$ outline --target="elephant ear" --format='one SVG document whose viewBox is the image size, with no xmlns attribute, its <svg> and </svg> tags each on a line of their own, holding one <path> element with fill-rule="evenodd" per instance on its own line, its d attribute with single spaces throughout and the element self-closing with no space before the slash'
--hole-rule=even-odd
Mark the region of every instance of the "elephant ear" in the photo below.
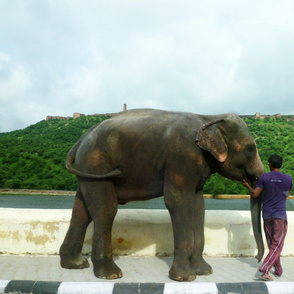
<svg viewBox="0 0 294 294">
<path fill-rule="evenodd" d="M 227 159 L 228 148 L 223 136 L 217 125 L 220 122 L 224 120 L 222 119 L 220 120 L 216 120 L 202 125 L 198 133 L 195 141 L 198 146 L 202 149 L 209 151 L 219 162 L 223 162 Z"/>
</svg>

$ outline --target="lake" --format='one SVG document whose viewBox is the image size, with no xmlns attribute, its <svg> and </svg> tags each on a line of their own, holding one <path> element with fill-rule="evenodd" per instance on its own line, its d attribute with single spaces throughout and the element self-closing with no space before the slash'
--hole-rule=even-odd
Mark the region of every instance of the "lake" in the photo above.
<svg viewBox="0 0 294 294">
<path fill-rule="evenodd" d="M 43 196 L 31 195 L 0 195 L 0 207 L 7 208 L 15 208 L 38 209 L 72 209 L 74 200 L 74 196 L 49 196 L 41 195 Z M 205 206 L 206 210 L 250 210 L 250 199 L 205 199 Z M 163 199 L 163 197 L 158 198 L 146 201 L 130 202 L 125 205 L 119 205 L 119 209 L 166 209 Z M 290 199 L 292 200 L 287 200 L 287 211 L 294 211 L 294 200 Z"/>
</svg>

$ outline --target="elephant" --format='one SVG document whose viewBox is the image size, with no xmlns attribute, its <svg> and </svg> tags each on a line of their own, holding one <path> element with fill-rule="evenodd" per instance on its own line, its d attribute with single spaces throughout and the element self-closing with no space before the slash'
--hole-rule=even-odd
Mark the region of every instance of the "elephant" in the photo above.
<svg viewBox="0 0 294 294">
<path fill-rule="evenodd" d="M 218 173 L 227 178 L 241 182 L 244 178 L 254 187 L 259 176 L 264 172 L 255 141 L 249 131 L 246 124 L 238 115 L 231 113 L 215 115 L 201 115 L 193 113 L 175 112 L 153 109 L 134 109 L 121 112 L 104 121 L 88 130 L 69 151 L 66 160 L 66 169 L 77 176 L 78 185 L 69 228 L 59 251 L 61 267 L 72 269 L 80 269 L 89 267 L 89 262 L 81 255 L 86 229 L 90 222 L 94 223 L 91 258 L 94 269 L 94 273 L 97 278 L 114 279 L 122 277 L 122 271 L 113 260 L 111 238 L 112 225 L 119 205 L 130 201 L 145 200 L 162 196 L 171 218 L 174 240 L 174 257 L 169 273 L 170 278 L 177 281 L 193 281 L 197 275 L 207 275 L 213 272 L 212 267 L 203 259 L 204 241 L 204 225 L 205 209 L 203 193 L 204 184 L 213 173 Z M 257 259 L 261 260 L 264 250 L 261 232 L 260 202 L 252 198 L 251 203 L 252 226 L 258 249 Z"/>
</svg>

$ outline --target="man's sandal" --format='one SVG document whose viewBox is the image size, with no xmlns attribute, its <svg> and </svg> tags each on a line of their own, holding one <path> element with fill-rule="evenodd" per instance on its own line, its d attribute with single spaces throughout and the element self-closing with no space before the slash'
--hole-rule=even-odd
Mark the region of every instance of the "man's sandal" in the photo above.
<svg viewBox="0 0 294 294">
<path fill-rule="evenodd" d="M 273 281 L 273 278 L 268 274 L 261 274 L 263 275 L 259 276 L 260 279 L 266 281 Z"/>
</svg>

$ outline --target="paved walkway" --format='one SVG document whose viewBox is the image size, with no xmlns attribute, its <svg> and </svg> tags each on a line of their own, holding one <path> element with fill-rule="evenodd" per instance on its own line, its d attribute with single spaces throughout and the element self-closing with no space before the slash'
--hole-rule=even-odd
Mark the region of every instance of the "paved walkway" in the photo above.
<svg viewBox="0 0 294 294">
<path fill-rule="evenodd" d="M 265 283 L 259 280 L 258 263 L 254 258 L 246 258 L 208 257 L 204 259 L 213 267 L 214 273 L 208 276 L 198 276 L 194 282 L 182 283 L 173 281 L 168 278 L 168 272 L 172 262 L 172 257 L 115 257 L 116 262 L 123 272 L 123 278 L 116 280 L 101 280 L 96 278 L 93 273 L 93 267 L 82 270 L 72 270 L 62 269 L 59 264 L 59 256 L 38 256 L 30 255 L 22 256 L 0 255 L 0 294 L 7 290 L 8 281 L 26 281 L 59 282 L 55 285 L 57 290 L 42 290 L 40 293 L 113 293 L 114 284 L 116 289 L 132 284 L 135 289 L 119 292 L 123 293 L 198 293 L 290 293 L 294 294 L 294 257 L 288 257 L 282 258 L 282 265 L 284 269 L 284 273 L 282 277 L 278 278 L 274 277 L 274 281 Z M 143 291 L 138 288 L 138 284 L 156 284 L 161 285 L 157 290 Z M 230 290 L 221 292 L 219 287 L 214 286 L 219 284 L 226 285 L 228 282 L 232 288 L 237 287 L 234 292 Z M 265 290 L 259 290 L 246 292 L 243 285 L 256 285 Z M 59 283 L 72 287 L 71 290 L 62 289 Z M 94 291 L 93 282 L 99 284 L 100 290 Z M 204 286 L 204 292 L 199 289 L 200 285 Z M 20 292 L 22 290 L 10 288 L 11 290 Z M 88 290 L 86 284 L 92 286 Z M 68 282 L 83 282 L 73 284 Z M 106 288 L 102 291 L 101 285 Z M 83 291 L 79 288 L 78 284 L 82 287 Z M 184 290 L 185 286 L 189 290 Z M 51 286 L 54 284 L 46 283 Z"/>
</svg>

